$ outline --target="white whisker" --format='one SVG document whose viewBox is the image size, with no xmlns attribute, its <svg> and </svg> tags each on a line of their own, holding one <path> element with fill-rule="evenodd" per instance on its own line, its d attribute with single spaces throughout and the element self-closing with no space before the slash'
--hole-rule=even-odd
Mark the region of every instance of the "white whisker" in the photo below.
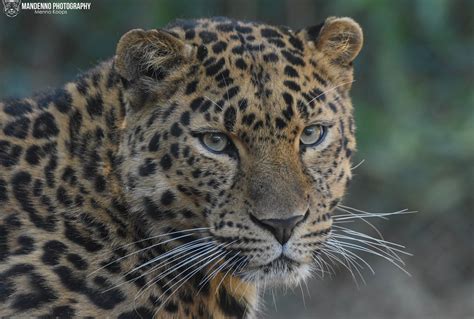
<svg viewBox="0 0 474 319">
<path fill-rule="evenodd" d="M 343 247 L 345 247 L 350 248 L 371 254 L 379 256 L 393 264 L 403 272 L 409 276 L 411 276 L 408 271 L 406 271 L 403 267 L 403 263 L 401 266 L 397 261 L 397 260 L 390 257 L 382 253 L 380 253 L 371 249 L 366 248 L 362 246 L 346 242 L 337 241 L 339 242 L 337 243 Z"/>
<path fill-rule="evenodd" d="M 165 253 L 154 258 L 129 271 L 127 274 L 131 273 L 140 269 L 147 266 L 147 265 L 151 264 L 175 254 L 179 253 L 183 251 L 188 251 L 200 246 L 205 245 L 213 245 L 213 243 L 212 242 L 208 242 L 197 244 L 196 243 L 196 242 L 205 241 L 208 239 L 213 238 L 209 236 L 206 237 L 200 238 L 192 241 L 188 243 L 178 246 L 170 250 Z"/>
<path fill-rule="evenodd" d="M 123 245 L 116 248 L 113 250 L 115 251 L 119 249 L 123 249 L 124 248 L 135 244 L 138 243 L 154 239 L 182 233 L 186 233 L 191 232 L 208 230 L 213 229 L 210 227 L 200 227 L 196 228 L 188 229 L 183 230 L 166 233 L 153 236 L 142 239 Z"/>
<path fill-rule="evenodd" d="M 144 286 L 137 294 L 135 298 L 136 300 L 140 296 L 150 287 L 156 282 L 164 278 L 168 275 L 187 265 L 200 258 L 204 256 L 209 253 L 219 249 L 219 245 L 215 246 L 213 242 L 213 245 L 207 246 L 203 248 L 193 251 L 190 255 L 194 256 L 189 259 L 184 259 L 184 261 L 165 271 L 152 278 L 149 284 Z"/>
<path fill-rule="evenodd" d="M 317 99 L 323 95 L 324 95 L 344 85 L 352 83 L 356 81 L 354 80 L 350 81 L 347 81 L 339 84 L 319 94 L 315 97 L 310 100 L 309 102 L 305 103 L 307 107 L 308 106 L 312 103 L 310 102 L 312 102 Z"/>
<path fill-rule="evenodd" d="M 358 288 L 359 288 L 359 284 L 354 273 L 350 264 L 349 265 L 344 262 L 332 253 L 333 251 L 334 250 L 330 250 L 322 249 L 321 252 L 327 256 L 330 260 L 335 261 L 342 265 L 342 266 L 348 270 L 352 277 L 357 287 Z M 358 268 L 356 266 L 355 268 L 357 272 L 358 270 L 358 274 L 361 278 L 364 283 L 365 283 L 363 276 L 360 273 Z"/>
<path fill-rule="evenodd" d="M 375 241 L 371 241 L 357 238 L 354 237 L 341 235 L 337 234 L 333 234 L 333 237 L 336 238 L 344 239 L 354 241 L 361 243 L 363 243 L 369 246 L 377 246 L 373 248 L 381 249 L 380 248 L 380 247 L 384 248 L 394 255 L 399 256 L 394 252 L 399 252 L 399 253 L 411 256 L 411 254 L 400 249 L 391 247 L 390 248 L 387 244 L 386 245 L 387 241 L 382 241 L 381 239 L 381 242 L 376 241 L 376 239 L 372 239 Z"/>
<path fill-rule="evenodd" d="M 351 166 L 351 170 L 355 170 L 356 169 L 360 166 L 365 162 L 365 159 L 362 159 L 360 162 L 352 167 Z"/>
<path fill-rule="evenodd" d="M 189 234 L 187 234 L 172 238 L 146 247 L 133 252 L 126 255 L 118 258 L 95 270 L 87 275 L 87 277 L 88 277 L 102 269 L 106 268 L 111 265 L 131 256 L 150 249 L 164 244 L 175 240 L 187 237 L 193 236 L 195 234 L 193 233 Z"/>
<path fill-rule="evenodd" d="M 224 280 L 225 278 L 232 269 L 232 268 L 235 264 L 236 263 L 232 264 L 227 271 L 223 276 L 221 280 L 217 286 L 216 290 L 216 294 L 218 291 L 220 286 Z M 236 257 L 241 253 L 239 252 L 233 256 L 229 259 L 229 261 Z"/>
<path fill-rule="evenodd" d="M 226 251 L 218 251 L 200 260 L 204 261 L 210 258 L 212 258 L 206 262 L 202 265 L 197 267 L 196 269 L 192 271 L 187 275 L 177 281 L 172 285 L 167 288 L 157 299 L 162 299 L 163 295 L 164 295 L 170 290 L 178 284 L 181 283 L 174 291 L 174 292 L 169 295 L 162 303 L 155 312 L 155 316 L 160 310 L 179 288 L 190 278 L 205 267 L 210 263 L 216 259 L 222 256 Z M 192 265 L 187 268 L 171 279 L 170 282 L 171 282 L 177 278 L 183 273 L 184 273 L 196 266 Z M 198 256 L 201 257 L 203 256 Z"/>
<path fill-rule="evenodd" d="M 166 266 L 173 262 L 175 262 L 188 256 L 191 254 L 193 254 L 213 245 L 214 244 L 210 242 L 194 244 L 193 245 L 185 247 L 186 249 L 178 245 L 179 250 L 174 249 L 149 261 L 134 268 L 123 275 L 122 277 L 126 278 L 130 274 L 144 267 L 149 264 L 157 261 L 171 256 L 171 260 L 166 260 L 153 267 L 142 274 L 138 276 L 122 282 L 121 283 L 117 283 L 113 286 L 103 291 L 104 292 L 117 288 L 127 283 L 134 282 L 139 279 L 146 276 L 154 271 Z M 179 256 L 184 253 L 185 255 Z"/>
<path fill-rule="evenodd" d="M 364 212 L 357 214 L 350 212 L 348 209 L 342 208 L 338 205 L 337 209 L 341 211 L 347 212 L 350 214 L 344 214 L 334 215 L 333 218 L 337 221 L 343 220 L 354 219 L 359 218 L 357 219 L 370 218 L 375 218 L 375 217 L 387 220 L 386 216 L 400 215 L 409 214 L 413 214 L 417 212 L 415 211 L 409 211 L 406 209 L 394 212 L 386 213 L 372 213 Z"/>
<path fill-rule="evenodd" d="M 358 259 L 360 261 L 365 265 L 366 265 L 368 269 L 373 273 L 371 274 L 375 274 L 375 272 L 369 263 L 359 256 L 351 251 L 344 248 L 340 246 L 338 241 L 336 239 L 335 241 L 331 241 L 327 244 L 337 247 L 338 250 L 354 259 Z"/>
<path fill-rule="evenodd" d="M 217 103 L 211 99 L 207 96 L 205 96 L 203 97 L 207 99 L 218 108 L 221 110 L 223 110 L 223 108 Z"/>
</svg>

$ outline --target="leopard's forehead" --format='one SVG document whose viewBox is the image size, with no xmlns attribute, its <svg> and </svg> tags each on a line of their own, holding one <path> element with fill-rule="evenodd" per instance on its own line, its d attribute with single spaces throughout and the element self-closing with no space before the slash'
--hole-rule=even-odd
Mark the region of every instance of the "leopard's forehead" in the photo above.
<svg viewBox="0 0 474 319">
<path fill-rule="evenodd" d="M 210 19 L 188 20 L 179 20 L 167 27 L 169 32 L 178 37 L 185 42 L 198 47 L 197 58 L 206 65 L 211 66 L 208 71 L 211 75 L 220 66 L 212 64 L 217 56 L 233 56 L 237 58 L 232 61 L 237 70 L 248 71 L 250 67 L 244 57 L 251 58 L 250 64 L 274 65 L 281 62 L 298 67 L 305 67 L 306 63 L 303 58 L 306 44 L 289 28 L 282 26 L 274 26 L 261 23 L 239 21 L 226 18 L 214 18 Z"/>
<path fill-rule="evenodd" d="M 295 137 L 296 132 L 316 118 L 320 120 L 329 120 L 339 114 L 335 110 L 344 106 L 341 97 L 327 96 L 324 92 L 333 85 L 324 67 L 324 63 L 318 63 L 314 53 L 314 43 L 303 40 L 299 33 L 283 26 L 274 26 L 262 23 L 239 21 L 227 18 L 213 18 L 194 20 L 179 20 L 167 26 L 168 32 L 195 48 L 199 66 L 203 71 L 195 78 L 190 76 L 184 94 L 199 96 L 189 104 L 194 111 L 204 111 L 213 114 L 221 112 L 216 103 L 229 113 L 236 113 L 238 119 L 235 126 L 245 133 L 241 137 L 246 139 L 248 134 L 256 136 L 264 134 L 273 136 L 283 129 L 288 129 L 288 135 Z M 216 122 L 221 122 L 224 114 L 220 114 Z M 213 116 L 208 117 L 209 122 L 213 122 Z M 260 130 L 261 126 L 270 130 Z M 233 105 L 228 107 L 231 99 Z M 335 97 L 336 101 L 330 101 Z"/>
<path fill-rule="evenodd" d="M 213 52 L 220 53 L 223 49 L 223 44 L 218 41 L 234 42 L 243 44 L 246 47 L 234 49 L 233 53 L 238 53 L 245 50 L 256 51 L 262 51 L 265 44 L 281 48 L 289 46 L 284 41 L 289 41 L 291 49 L 302 51 L 304 47 L 304 43 L 295 37 L 294 32 L 289 28 L 285 26 L 279 26 L 269 25 L 264 23 L 241 21 L 228 18 L 217 18 L 190 20 L 178 20 L 166 26 L 166 29 L 179 35 L 181 39 L 197 45 L 204 44 L 204 45 L 213 44 Z M 253 42 L 258 43 L 256 47 L 251 46 Z"/>
</svg>

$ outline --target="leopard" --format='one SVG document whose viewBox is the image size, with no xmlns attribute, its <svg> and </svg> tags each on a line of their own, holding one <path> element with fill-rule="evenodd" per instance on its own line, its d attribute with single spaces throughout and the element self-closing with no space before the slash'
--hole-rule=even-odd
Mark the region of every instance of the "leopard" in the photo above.
<svg viewBox="0 0 474 319">
<path fill-rule="evenodd" d="M 287 27 L 221 17 L 174 21 L 162 28 L 148 30 L 132 29 L 119 38 L 113 57 L 103 61 L 65 85 L 37 93 L 27 98 L 8 98 L 0 101 L 0 316 L 10 318 L 252 318 L 258 317 L 264 284 L 289 287 L 309 279 L 315 268 L 315 259 L 332 234 L 334 208 L 343 198 L 351 178 L 351 157 L 356 148 L 354 115 L 350 94 L 353 81 L 353 62 L 362 48 L 364 34 L 358 23 L 347 17 L 329 17 L 322 23 L 296 30 Z"/>
</svg>

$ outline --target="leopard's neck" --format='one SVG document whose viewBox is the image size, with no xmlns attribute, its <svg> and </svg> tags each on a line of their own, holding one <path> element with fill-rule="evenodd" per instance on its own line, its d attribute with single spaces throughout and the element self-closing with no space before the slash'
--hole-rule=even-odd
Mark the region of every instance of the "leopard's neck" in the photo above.
<svg viewBox="0 0 474 319">
<path fill-rule="evenodd" d="M 38 105 L 37 112 L 51 115 L 58 132 L 47 139 L 51 145 L 50 159 L 44 168 L 45 172 L 50 168 L 49 175 L 45 173 L 46 186 L 43 191 L 55 200 L 56 211 L 68 219 L 89 219 L 108 226 L 109 232 L 108 237 L 124 237 L 128 231 L 127 220 L 127 209 L 123 199 L 123 188 L 120 176 L 120 159 L 118 153 L 121 137 L 121 128 L 125 119 L 125 107 L 123 101 L 123 89 L 119 76 L 114 72 L 112 60 L 100 65 L 57 90 L 37 97 L 35 101 Z"/>
</svg>

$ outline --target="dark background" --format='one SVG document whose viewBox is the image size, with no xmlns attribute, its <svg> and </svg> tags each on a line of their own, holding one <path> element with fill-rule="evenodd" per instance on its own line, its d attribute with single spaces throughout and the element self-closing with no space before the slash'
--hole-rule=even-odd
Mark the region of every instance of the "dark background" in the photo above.
<svg viewBox="0 0 474 319">
<path fill-rule="evenodd" d="M 201 17 L 222 15 L 249 20 L 258 20 L 297 28 L 320 23 L 328 16 L 351 16 L 364 28 L 365 45 L 355 64 L 356 78 L 353 88 L 353 99 L 358 127 L 358 150 L 354 163 L 366 160 L 355 172 L 355 178 L 345 202 L 351 206 L 372 212 L 389 212 L 405 208 L 418 211 L 415 215 L 394 216 L 389 220 L 372 220 L 387 239 L 403 244 L 415 256 L 404 258 L 411 278 L 377 256 L 363 256 L 375 269 L 375 276 L 364 270 L 366 283 L 357 288 L 349 273 L 340 266 L 333 278 L 313 279 L 308 283 L 310 296 L 304 287 L 304 300 L 299 288 L 294 291 L 275 291 L 275 301 L 268 293 L 263 312 L 267 318 L 474 318 L 474 235 L 473 231 L 474 195 L 474 49 L 474 1 L 423 0 L 411 1 L 380 1 L 372 0 L 334 1 L 286 0 L 237 1 L 93 1 L 91 11 L 71 11 L 65 16 L 39 15 L 24 12 L 12 19 L 0 13 L 0 96 L 26 96 L 35 91 L 59 85 L 114 54 L 116 44 L 120 36 L 131 28 L 157 28 L 176 18 Z M 359 223 L 357 227 L 373 235 L 373 231 Z"/>
</svg>

